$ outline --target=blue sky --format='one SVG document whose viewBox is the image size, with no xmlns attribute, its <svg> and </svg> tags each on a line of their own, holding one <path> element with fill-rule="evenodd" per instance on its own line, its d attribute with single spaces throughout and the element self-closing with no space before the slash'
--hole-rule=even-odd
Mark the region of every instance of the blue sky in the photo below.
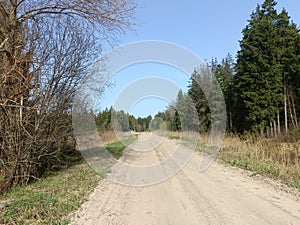
<svg viewBox="0 0 300 225">
<path fill-rule="evenodd" d="M 130 32 L 121 38 L 120 45 L 145 40 L 160 40 L 174 43 L 184 47 L 192 51 L 204 60 L 210 61 L 214 57 L 220 59 L 229 53 L 235 57 L 236 53 L 239 48 L 239 41 L 242 37 L 241 31 L 246 25 L 250 15 L 255 9 L 257 4 L 263 3 L 263 0 L 210 0 L 212 1 L 204 0 L 139 0 L 136 13 L 137 25 L 134 32 Z M 151 76 L 158 76 L 166 78 L 175 83 L 181 88 L 185 90 L 189 79 L 189 75 L 165 65 L 153 64 L 146 63 L 142 65 L 133 65 L 122 70 L 113 76 L 114 87 L 108 90 L 101 100 L 100 108 L 104 108 L 113 105 L 117 97 L 127 85 L 144 77 Z M 157 98 L 146 98 L 135 104 L 130 113 L 136 116 L 140 116 L 155 115 L 156 112 L 161 111 L 170 103 Z M 299 26 L 300 24 L 300 4 L 299 0 L 279 0 L 277 7 L 279 12 L 284 6 L 294 22 Z M 174 93 L 175 100 L 177 93 Z"/>
</svg>

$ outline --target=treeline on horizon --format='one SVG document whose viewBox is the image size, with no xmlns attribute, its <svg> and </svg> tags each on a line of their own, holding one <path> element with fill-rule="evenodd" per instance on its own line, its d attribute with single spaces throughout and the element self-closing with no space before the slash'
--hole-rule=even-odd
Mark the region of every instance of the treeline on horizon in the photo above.
<svg viewBox="0 0 300 225">
<path fill-rule="evenodd" d="M 117 110 L 113 109 L 113 107 L 108 108 L 110 109 L 106 108 L 105 110 L 99 112 L 95 117 L 95 121 L 97 129 L 99 132 L 103 132 L 108 131 L 114 129 L 125 132 L 130 130 L 138 132 L 143 132 L 149 130 L 149 125 L 152 119 L 152 116 L 150 115 L 144 118 L 140 117 L 136 118 L 136 117 L 127 113 L 123 110 Z"/>
<path fill-rule="evenodd" d="M 206 65 L 210 73 L 205 72 L 203 67 L 196 68 L 190 79 L 187 93 L 179 92 L 176 100 L 164 111 L 158 113 L 155 117 L 163 118 L 168 130 L 178 131 L 182 129 L 183 120 L 187 121 L 188 127 L 192 128 L 198 122 L 200 132 L 206 132 L 210 130 L 212 121 L 212 115 L 207 98 L 199 84 L 209 81 L 213 82 L 212 76 L 217 80 L 223 93 L 227 116 L 227 131 L 241 134 L 245 133 L 260 134 L 272 137 L 285 133 L 291 130 L 299 128 L 300 99 L 300 36 L 298 27 L 291 19 L 284 8 L 280 13 L 276 9 L 277 3 L 273 0 L 266 0 L 262 5 L 258 5 L 251 15 L 247 25 L 242 31 L 243 37 L 240 42 L 240 49 L 237 53 L 236 60 L 229 54 L 219 62 L 214 58 Z M 128 129 L 137 130 L 132 126 L 138 119 L 141 123 L 141 118 L 137 119 L 128 115 L 129 119 Z M 191 114 L 193 106 L 197 111 L 199 121 L 193 121 Z M 219 107 L 219 95 L 212 100 L 214 106 Z M 145 122 L 144 129 L 137 129 L 140 131 L 147 130 L 149 125 Z M 98 121 L 101 116 L 98 114 Z"/>
</svg>

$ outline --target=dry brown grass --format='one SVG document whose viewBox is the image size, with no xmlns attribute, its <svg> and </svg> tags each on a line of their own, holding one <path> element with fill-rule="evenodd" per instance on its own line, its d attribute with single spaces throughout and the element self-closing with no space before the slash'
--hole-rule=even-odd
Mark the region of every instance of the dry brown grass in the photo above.
<svg viewBox="0 0 300 225">
<path fill-rule="evenodd" d="M 260 138 L 254 138 L 250 136 L 244 139 L 242 139 L 236 136 L 227 135 L 224 140 L 223 147 L 219 154 L 219 158 L 229 164 L 247 169 L 256 173 L 263 174 L 271 177 L 275 177 L 292 186 L 300 188 L 300 141 L 291 143 L 272 139 Z"/>
<path fill-rule="evenodd" d="M 104 132 L 100 132 L 98 133 L 101 139 L 102 144 L 104 145 L 115 142 L 120 141 L 120 139 L 131 135 L 134 133 L 130 131 L 128 132 L 119 132 L 117 136 L 114 131 L 106 131 Z"/>
<path fill-rule="evenodd" d="M 99 133 L 99 135 L 101 138 L 102 143 L 105 144 L 113 142 L 118 141 L 118 139 L 115 133 L 113 132 L 115 131 L 107 131 Z"/>
</svg>

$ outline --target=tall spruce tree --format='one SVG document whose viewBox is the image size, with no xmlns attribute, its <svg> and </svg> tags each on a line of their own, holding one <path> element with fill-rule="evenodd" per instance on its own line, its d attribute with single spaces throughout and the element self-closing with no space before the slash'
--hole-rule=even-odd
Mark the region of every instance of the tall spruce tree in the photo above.
<svg viewBox="0 0 300 225">
<path fill-rule="evenodd" d="M 199 131 L 199 127 L 198 114 L 195 106 L 193 102 L 193 101 L 188 94 L 182 92 L 182 90 L 179 90 L 176 101 L 176 108 L 174 114 L 174 123 L 176 118 L 179 114 L 180 124 L 180 130 L 185 131 Z"/>
<path fill-rule="evenodd" d="M 204 132 L 208 131 L 211 125 L 211 115 L 208 102 L 207 97 L 204 92 L 200 86 L 201 82 L 202 82 L 206 79 L 209 79 L 207 73 L 202 72 L 195 69 L 192 75 L 191 74 L 190 84 L 188 85 L 189 91 L 188 89 L 188 94 L 191 99 L 193 102 L 197 111 L 199 120 L 199 124 L 200 132 Z"/>
<path fill-rule="evenodd" d="M 226 106 L 227 120 L 227 130 L 229 131 L 233 131 L 233 116 L 232 118 L 233 110 L 234 94 L 233 90 L 233 86 L 234 66 L 234 61 L 231 55 L 229 53 L 224 59 L 223 57 L 221 64 L 218 64 L 216 68 L 214 73 L 217 80 L 223 93 Z"/>
<path fill-rule="evenodd" d="M 173 122 L 172 125 L 172 129 L 175 131 L 180 131 L 181 129 L 181 123 L 180 116 L 177 110 L 175 108 L 174 118 L 172 122 Z"/>
<path fill-rule="evenodd" d="M 282 80 L 284 87 L 283 91 L 284 99 L 284 118 L 285 130 L 288 131 L 288 124 L 291 124 L 293 128 L 298 128 L 298 120 L 297 114 L 299 113 L 297 107 L 297 101 L 299 102 L 298 88 L 300 87 L 300 74 L 299 39 L 299 32 L 296 25 L 292 22 L 290 22 L 290 18 L 286 10 L 284 8 L 280 14 L 279 14 L 277 23 L 278 33 L 278 38 L 277 43 L 280 47 L 279 49 L 278 56 L 282 78 Z"/>
<path fill-rule="evenodd" d="M 282 76 L 278 59 L 279 46 L 277 45 L 278 35 L 277 23 L 278 19 L 278 15 L 275 7 L 277 3 L 273 0 L 267 0 L 260 6 L 258 5 L 256 9 L 252 14 L 248 25 L 242 30 L 243 38 L 240 42 L 240 50 L 237 55 L 237 60 L 235 82 L 235 91 L 237 100 L 235 105 L 236 127 L 238 131 L 242 132 L 246 130 L 257 133 L 259 132 L 263 133 L 275 121 L 279 106 L 283 101 L 282 89 L 283 90 Z"/>
</svg>

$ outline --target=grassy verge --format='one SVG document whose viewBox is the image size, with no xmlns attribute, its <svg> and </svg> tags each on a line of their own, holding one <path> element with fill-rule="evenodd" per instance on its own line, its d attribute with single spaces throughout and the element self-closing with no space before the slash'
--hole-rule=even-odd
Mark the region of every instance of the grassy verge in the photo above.
<svg viewBox="0 0 300 225">
<path fill-rule="evenodd" d="M 131 144 L 135 141 L 137 140 L 137 134 L 132 134 L 134 135 L 130 135 L 123 138 L 124 139 L 120 141 L 116 141 L 111 143 L 106 144 L 105 147 L 116 159 L 119 159 L 122 155 L 123 151 L 127 146 Z"/>
<path fill-rule="evenodd" d="M 94 172 L 86 163 L 81 163 L 65 170 L 58 172 L 47 177 L 38 182 L 15 188 L 8 192 L 0 196 L 0 224 L 68 224 L 69 222 L 66 216 L 71 212 L 77 210 L 83 201 L 84 197 L 92 191 L 97 184 L 101 177 Z"/>
<path fill-rule="evenodd" d="M 198 135 L 198 133 L 192 132 L 182 132 L 168 131 L 166 137 L 171 140 L 176 140 L 180 141 L 178 143 L 182 145 L 190 148 L 194 148 L 198 149 L 202 148 L 205 144 L 202 143 L 207 140 L 207 136 Z"/>
<path fill-rule="evenodd" d="M 67 169 L 54 173 L 39 181 L 34 183 L 15 188 L 7 192 L 0 196 L 0 224 L 53 224 L 60 225 L 69 223 L 68 215 L 79 208 L 86 196 L 95 188 L 102 177 L 96 173 L 93 169 L 89 167 L 87 163 L 83 162 Z M 137 135 L 129 135 L 122 140 L 106 144 L 105 147 L 117 158 L 121 157 L 123 150 L 137 139 Z"/>
<path fill-rule="evenodd" d="M 118 141 L 118 137 L 116 135 L 114 131 L 105 131 L 103 132 L 98 132 L 98 133 L 101 138 L 101 142 L 104 144 L 106 144 Z"/>
<path fill-rule="evenodd" d="M 167 137 L 172 140 L 175 140 L 173 139 L 178 140 L 180 139 L 180 136 L 178 135 L 168 135 Z"/>
<path fill-rule="evenodd" d="M 240 138 L 232 136 L 227 136 L 224 141 L 222 149 L 219 154 L 219 158 L 225 163 L 252 171 L 254 175 L 259 174 L 278 179 L 289 186 L 297 188 L 300 190 L 300 142 L 285 142 L 274 140 L 259 138 L 255 140 L 251 140 L 251 138 L 242 141 Z"/>
<path fill-rule="evenodd" d="M 280 180 L 289 186 L 300 189 L 300 141 L 299 141 L 300 131 L 297 131 L 299 134 L 290 133 L 288 137 L 281 138 L 276 140 L 272 139 L 247 137 L 243 139 L 233 135 L 227 135 L 224 140 L 222 148 L 217 157 L 224 162 L 232 166 L 239 167 L 253 172 L 253 175 L 259 174 Z M 200 135 L 198 141 L 196 149 L 202 151 L 207 145 L 208 135 Z M 169 132 L 167 137 L 171 139 L 180 139 L 180 132 Z M 189 141 L 187 141 L 182 137 L 180 143 L 188 147 L 192 146 Z"/>
</svg>

